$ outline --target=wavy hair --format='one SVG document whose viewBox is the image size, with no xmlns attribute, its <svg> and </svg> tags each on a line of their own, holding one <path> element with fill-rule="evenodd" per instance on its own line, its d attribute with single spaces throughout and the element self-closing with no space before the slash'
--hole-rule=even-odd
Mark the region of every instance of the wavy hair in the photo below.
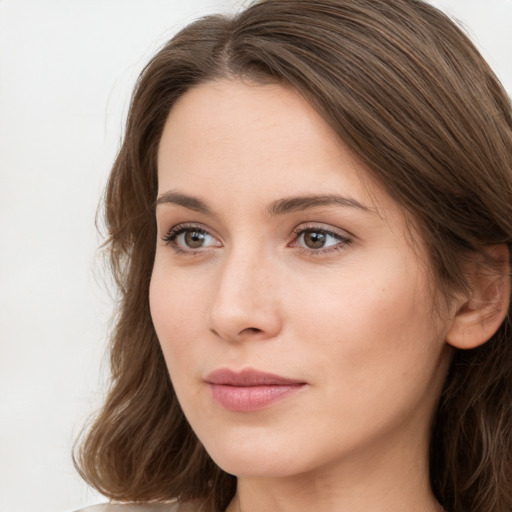
<svg viewBox="0 0 512 512">
<path fill-rule="evenodd" d="M 122 295 L 110 346 L 111 384 L 104 406 L 82 437 L 74 459 L 83 478 L 107 497 L 118 500 L 142 502 L 199 499 L 208 510 L 224 510 L 235 492 L 236 479 L 215 465 L 190 428 L 176 399 L 150 316 L 148 294 L 156 241 L 155 202 L 157 191 L 157 151 L 164 125 L 174 102 L 195 85 L 225 77 L 238 77 L 264 83 L 287 83 L 300 92 L 418 225 L 429 249 L 435 284 L 446 292 L 469 289 L 463 270 L 464 258 L 488 244 L 512 244 L 512 112 L 510 99 L 485 61 L 466 36 L 446 15 L 420 0 L 263 0 L 254 3 L 234 17 L 208 16 L 189 25 L 168 42 L 145 67 L 138 80 L 129 111 L 124 139 L 110 176 L 104 200 L 110 265 Z M 510 512 L 512 506 L 512 333 L 510 313 L 490 341 L 475 349 L 455 352 L 434 420 L 430 448 L 430 479 L 435 496 L 448 512 Z"/>
</svg>

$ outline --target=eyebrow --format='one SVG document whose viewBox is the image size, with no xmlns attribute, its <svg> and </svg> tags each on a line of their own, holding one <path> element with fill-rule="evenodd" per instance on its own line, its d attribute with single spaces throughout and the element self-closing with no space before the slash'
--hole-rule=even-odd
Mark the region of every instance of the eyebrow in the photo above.
<svg viewBox="0 0 512 512">
<path fill-rule="evenodd" d="M 168 191 L 158 196 L 156 203 L 157 206 L 161 204 L 175 204 L 197 212 L 208 215 L 213 215 L 212 210 L 204 202 L 197 198 L 173 191 Z"/>
<path fill-rule="evenodd" d="M 372 211 L 371 209 L 352 198 L 339 195 L 311 195 L 307 196 L 302 196 L 280 199 L 270 204 L 267 208 L 268 213 L 273 216 L 280 215 L 296 211 L 300 211 L 322 206 L 338 206 L 355 208 L 368 213 Z"/>
<path fill-rule="evenodd" d="M 373 210 L 352 198 L 339 195 L 307 195 L 280 199 L 273 202 L 265 209 L 270 216 L 277 216 L 292 212 L 301 211 L 323 206 L 338 206 L 354 208 L 370 214 Z M 175 204 L 199 213 L 210 215 L 214 215 L 214 213 L 205 202 L 195 197 L 184 194 L 174 191 L 169 191 L 162 194 L 157 198 L 156 205 L 165 204 Z"/>
</svg>

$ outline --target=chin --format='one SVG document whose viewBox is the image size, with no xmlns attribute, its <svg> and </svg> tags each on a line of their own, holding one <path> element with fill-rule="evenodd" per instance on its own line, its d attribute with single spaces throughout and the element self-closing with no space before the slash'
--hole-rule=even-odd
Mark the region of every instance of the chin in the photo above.
<svg viewBox="0 0 512 512">
<path fill-rule="evenodd" d="M 230 474 L 241 477 L 284 477 L 307 471 L 306 464 L 300 459 L 301 451 L 298 443 L 297 447 L 291 445 L 289 440 L 278 439 L 274 436 L 262 432 L 261 438 L 257 439 L 258 435 L 254 435 L 250 438 L 238 435 L 228 436 L 221 441 L 217 438 L 213 440 L 206 440 L 203 444 L 213 461 L 224 471 Z"/>
<path fill-rule="evenodd" d="M 268 456 L 260 450 L 250 454 L 234 454 L 221 454 L 218 456 L 212 457 L 215 463 L 225 472 L 239 477 L 252 478 L 282 478 L 287 477 L 305 472 L 305 468 L 301 468 L 296 459 L 291 464 L 286 454 Z"/>
</svg>

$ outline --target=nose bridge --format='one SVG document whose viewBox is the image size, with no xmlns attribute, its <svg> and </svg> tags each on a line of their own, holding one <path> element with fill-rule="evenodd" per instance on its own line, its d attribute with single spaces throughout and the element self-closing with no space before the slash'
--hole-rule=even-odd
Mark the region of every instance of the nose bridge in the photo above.
<svg viewBox="0 0 512 512">
<path fill-rule="evenodd" d="M 279 331 L 280 323 L 275 282 L 272 276 L 276 270 L 276 264 L 262 246 L 249 248 L 242 245 L 227 251 L 219 275 L 215 294 L 212 300 L 210 311 L 210 329 L 221 337 L 230 340 L 235 340 L 249 333 L 267 337 L 273 336 Z"/>
</svg>

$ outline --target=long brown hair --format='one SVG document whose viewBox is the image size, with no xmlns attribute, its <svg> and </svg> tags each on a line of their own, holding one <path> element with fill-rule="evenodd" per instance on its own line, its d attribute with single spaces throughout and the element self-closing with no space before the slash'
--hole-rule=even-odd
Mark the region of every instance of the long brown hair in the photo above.
<svg viewBox="0 0 512 512">
<path fill-rule="evenodd" d="M 156 153 L 166 118 L 175 101 L 193 86 L 222 77 L 241 77 L 260 82 L 282 82 L 296 88 L 325 119 L 400 205 L 416 220 L 427 243 L 436 286 L 447 292 L 468 288 L 462 268 L 463 258 L 486 244 L 512 243 L 512 115 L 510 101 L 496 77 L 464 33 L 446 16 L 421 0 L 264 0 L 255 3 L 234 17 L 210 16 L 189 25 L 164 46 L 143 70 L 133 95 L 124 140 L 112 170 L 105 197 L 105 213 L 109 234 L 107 245 L 111 266 L 122 294 L 111 342 L 111 386 L 104 406 L 86 434 L 75 457 L 81 476 L 107 497 L 127 501 L 200 500 L 211 510 L 224 510 L 235 492 L 236 480 L 214 464 L 188 425 L 174 393 L 149 314 L 148 292 L 156 242 L 155 203 L 157 191 Z M 430 473 L 434 494 L 448 512 L 510 512 L 512 506 L 512 328 L 510 314 L 490 341 L 476 349 L 456 351 L 432 426 Z"/>
</svg>

